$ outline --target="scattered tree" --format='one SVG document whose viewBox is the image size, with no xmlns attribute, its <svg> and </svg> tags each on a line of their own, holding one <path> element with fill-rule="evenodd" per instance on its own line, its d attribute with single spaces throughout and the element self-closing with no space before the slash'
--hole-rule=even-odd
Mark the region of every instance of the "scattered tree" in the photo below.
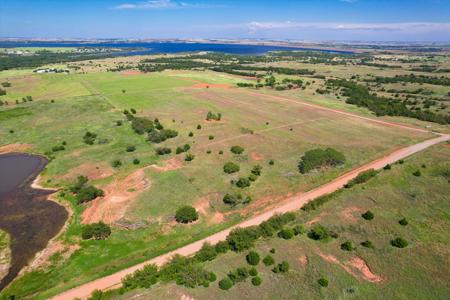
<svg viewBox="0 0 450 300">
<path fill-rule="evenodd" d="M 197 220 L 198 218 L 198 214 L 196 210 L 191 206 L 184 206 L 180 208 L 176 211 L 176 213 L 175 218 L 177 222 L 182 223 L 189 223 Z"/>
</svg>

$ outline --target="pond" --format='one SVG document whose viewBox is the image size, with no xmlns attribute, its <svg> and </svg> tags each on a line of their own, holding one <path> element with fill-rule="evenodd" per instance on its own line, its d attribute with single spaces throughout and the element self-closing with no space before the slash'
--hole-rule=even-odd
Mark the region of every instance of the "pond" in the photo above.
<svg viewBox="0 0 450 300">
<path fill-rule="evenodd" d="M 4 154 L 0 156 L 0 229 L 8 233 L 11 239 L 11 261 L 10 268 L 7 275 L 0 282 L 0 291 L 5 287 L 19 274 L 20 270 L 24 267 L 32 260 L 36 253 L 44 249 L 51 238 L 52 238 L 60 231 L 68 217 L 68 213 L 64 207 L 46 198 L 53 192 L 52 191 L 40 189 L 35 189 L 31 187 L 33 181 L 45 167 L 48 161 L 43 157 L 35 155 L 16 153 Z"/>
</svg>

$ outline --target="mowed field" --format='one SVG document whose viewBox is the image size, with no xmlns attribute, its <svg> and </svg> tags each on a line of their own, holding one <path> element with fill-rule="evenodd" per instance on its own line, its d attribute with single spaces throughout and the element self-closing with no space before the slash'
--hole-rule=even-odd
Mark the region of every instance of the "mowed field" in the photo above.
<svg viewBox="0 0 450 300">
<path fill-rule="evenodd" d="M 266 239 L 257 243 L 255 249 L 262 258 L 270 254 L 275 258 L 275 262 L 287 261 L 291 267 L 287 274 L 276 274 L 271 271 L 273 266 L 266 266 L 261 262 L 256 267 L 263 283 L 257 287 L 251 284 L 250 279 L 235 285 L 228 291 L 219 290 L 218 283 L 227 273 L 239 267 L 250 268 L 245 259 L 247 252 L 222 254 L 212 262 L 204 263 L 205 269 L 217 273 L 217 280 L 207 288 L 202 287 L 191 289 L 173 283 L 156 285 L 147 290 L 142 289 L 111 298 L 118 299 L 276 299 L 447 299 L 450 286 L 448 280 L 450 269 L 448 258 L 450 251 L 450 241 L 448 212 L 450 208 L 448 198 L 450 191 L 449 183 L 450 151 L 447 144 L 440 144 L 406 159 L 404 164 L 396 164 L 389 170 L 382 171 L 378 176 L 367 183 L 345 190 L 333 197 L 331 201 L 314 211 L 300 213 L 295 224 L 303 224 L 308 229 L 319 223 L 339 234 L 339 238 L 326 241 L 314 241 L 303 234 L 287 240 L 276 237 Z M 399 236 L 407 240 L 409 245 L 402 249 L 392 247 L 389 241 Z M 356 250 L 348 252 L 340 249 L 340 245 L 347 240 L 354 242 Z M 363 219 L 360 215 L 368 210 L 374 212 L 374 219 L 370 221 Z M 321 287 L 317 282 L 319 278 L 326 278 L 329 282 L 328 287 Z M 359 244 L 368 239 L 374 244 L 373 250 Z M 403 227 L 397 222 L 405 217 L 409 224 Z M 422 172 L 418 178 L 412 174 L 418 170 Z M 275 254 L 270 253 L 270 249 L 275 249 Z"/>
<path fill-rule="evenodd" d="M 28 144 L 27 151 L 43 154 L 65 141 L 67 145 L 64 151 L 56 152 L 42 175 L 42 184 L 54 187 L 67 187 L 79 175 L 87 175 L 95 185 L 108 191 L 107 196 L 84 206 L 76 206 L 69 195 L 59 197 L 61 201 L 71 201 L 74 212 L 67 231 L 58 239 L 65 246 L 44 267 L 25 274 L 11 285 L 8 291 L 22 297 L 37 292 L 33 297 L 44 298 L 71 287 L 163 253 L 227 227 L 243 219 L 281 203 L 286 196 L 311 189 L 362 163 L 375 159 L 398 148 L 430 138 L 431 134 L 390 126 L 383 125 L 305 105 L 298 96 L 294 101 L 280 101 L 262 93 L 256 94 L 232 87 L 243 78 L 209 72 L 171 72 L 148 74 L 96 73 L 71 75 L 55 74 L 35 75 L 10 78 L 11 86 L 6 97 L 12 104 L 0 109 L 0 145 L 15 144 Z M 159 119 L 164 126 L 179 131 L 178 137 L 157 145 L 148 143 L 145 136 L 134 134 L 122 111 L 135 108 L 138 116 Z M 347 159 L 343 166 L 302 175 L 298 172 L 297 163 L 307 149 L 332 147 L 344 153 Z M 80 241 L 80 222 L 96 221 L 104 218 L 114 225 L 112 237 L 103 241 Z M 176 209 L 186 204 L 195 206 L 200 213 L 199 221 L 191 225 L 177 225 L 173 218 Z M 252 167 L 258 164 L 263 167 L 261 176 L 248 188 L 241 190 L 230 184 L 230 180 L 248 176 Z M 224 194 L 238 191 L 253 198 L 249 205 L 232 208 L 221 202 Z M 190 144 L 195 160 L 184 162 L 184 154 L 174 155 L 175 147 Z M 108 211 L 114 210 L 112 216 L 104 216 L 100 202 L 126 196 L 127 202 L 107 204 Z M 226 175 L 223 171 L 223 164 L 230 160 L 241 166 L 240 174 Z M 118 220 L 145 224 L 143 229 L 127 230 L 115 225 Z M 99 134 L 95 145 L 86 145 L 81 139 L 87 130 Z M 154 151 L 157 146 L 171 147 L 172 154 L 158 157 Z M 222 114 L 222 121 L 205 121 L 207 111 Z M 10 100 L 29 95 L 33 96 L 34 101 L 16 105 Z M 234 144 L 246 148 L 242 155 L 233 155 L 229 150 Z M 113 168 L 110 163 L 118 158 L 123 162 L 121 168 Z M 136 152 L 126 152 L 126 146 L 136 146 Z M 140 165 L 131 164 L 134 158 L 140 159 Z M 118 120 L 123 120 L 123 126 L 115 126 Z"/>
</svg>

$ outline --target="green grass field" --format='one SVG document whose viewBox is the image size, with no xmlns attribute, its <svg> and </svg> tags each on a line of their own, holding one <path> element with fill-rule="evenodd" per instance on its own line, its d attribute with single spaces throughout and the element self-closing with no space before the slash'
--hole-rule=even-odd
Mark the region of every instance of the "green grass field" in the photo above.
<svg viewBox="0 0 450 300">
<path fill-rule="evenodd" d="M 340 237 L 325 242 L 312 240 L 304 235 L 295 237 L 291 240 L 284 240 L 280 238 L 270 238 L 257 243 L 256 250 L 263 257 L 268 254 L 270 249 L 275 248 L 277 253 L 273 254 L 276 262 L 284 260 L 289 262 L 291 269 L 286 275 L 275 274 L 261 263 L 256 267 L 263 282 L 261 286 L 255 287 L 248 281 L 237 284 L 228 291 L 223 291 L 218 288 L 217 281 L 223 278 L 230 270 L 244 266 L 249 267 L 245 260 L 247 252 L 239 253 L 230 252 L 205 265 L 206 269 L 214 271 L 219 279 L 207 288 L 190 289 L 172 284 L 159 284 L 147 290 L 138 290 L 112 298 L 117 299 L 171 299 L 185 297 L 199 299 L 338 299 L 447 299 L 449 287 L 448 279 L 448 254 L 450 250 L 450 235 L 447 229 L 450 225 L 448 196 L 450 192 L 449 184 L 450 154 L 447 145 L 439 145 L 406 159 L 404 164 L 396 164 L 367 183 L 342 192 L 316 211 L 299 213 L 298 223 L 309 224 L 313 222 L 322 224 L 338 233 Z M 381 282 L 375 283 L 365 280 L 360 271 L 349 263 L 355 256 L 363 259 L 371 271 L 382 278 Z M 399 236 L 409 241 L 409 245 L 403 249 L 394 248 L 390 244 L 390 240 Z M 356 245 L 356 250 L 349 252 L 340 249 L 340 244 L 348 239 Z M 364 220 L 360 215 L 367 210 L 371 210 L 375 217 L 370 221 Z M 326 288 L 320 287 L 316 280 L 322 277 L 328 278 L 330 285 Z M 374 244 L 374 249 L 366 248 L 359 244 L 368 239 Z M 318 254 L 323 256 L 334 257 L 341 265 L 327 261 Z M 397 222 L 404 217 L 410 223 L 406 226 L 402 226 Z M 412 173 L 420 169 L 422 176 L 416 177 Z"/>
<path fill-rule="evenodd" d="M 199 82 L 232 85 L 243 80 L 229 75 L 191 71 L 181 72 L 170 71 L 143 75 L 125 75 L 120 73 L 52 74 L 10 77 L 11 86 L 5 97 L 9 99 L 31 95 L 36 101 L 0 107 L 0 145 L 19 143 L 30 144 L 29 152 L 43 154 L 65 141 L 67 149 L 56 153 L 43 174 L 43 183 L 48 186 L 67 187 L 76 175 L 89 175 L 73 173 L 81 164 L 112 170 L 112 175 L 92 182 L 102 188 L 116 180 L 121 180 L 137 169 L 154 164 L 164 166 L 167 160 L 175 159 L 182 168 L 165 172 L 147 169 L 144 174 L 152 185 L 127 206 L 124 218 L 130 221 L 143 221 L 148 224 L 147 228 L 128 231 L 114 226 L 112 236 L 106 241 L 80 241 L 80 215 L 86 206 L 75 206 L 70 195 L 60 201 L 71 201 L 75 214 L 66 233 L 59 238 L 66 244 L 79 244 L 80 248 L 66 260 L 57 260 L 49 267 L 25 274 L 14 282 L 6 291 L 20 297 L 27 296 L 42 299 L 74 286 L 118 270 L 206 236 L 276 204 L 287 195 L 307 190 L 320 185 L 356 166 L 374 159 L 397 148 L 423 140 L 432 136 L 407 130 L 383 126 L 303 106 L 302 99 L 292 98 L 300 103 L 275 101 L 262 93 L 257 96 L 248 94 L 245 89 L 229 88 L 192 88 Z M 178 130 L 179 136 L 158 145 L 172 148 L 172 154 L 160 158 L 154 152 L 155 146 L 133 132 L 121 111 L 135 107 L 139 116 L 159 119 L 165 127 Z M 348 160 L 343 166 L 302 175 L 297 170 L 297 162 L 306 150 L 332 147 L 344 153 Z M 228 207 L 221 200 L 225 193 L 239 190 L 229 183 L 238 176 L 248 176 L 250 169 L 257 164 L 263 165 L 262 176 L 243 193 L 252 196 L 253 200 L 249 206 Z M 199 222 L 185 226 L 174 224 L 173 215 L 178 207 L 189 204 L 201 209 Z M 195 158 L 192 162 L 184 162 L 184 154 L 174 155 L 174 149 L 186 143 L 190 144 Z M 238 162 L 241 168 L 240 174 L 226 175 L 221 169 L 226 161 Z M 99 134 L 94 146 L 83 143 L 82 137 L 87 130 Z M 223 113 L 221 122 L 205 121 L 207 111 Z M 245 147 L 244 154 L 236 156 L 228 151 L 233 144 Z M 116 170 L 110 167 L 111 162 L 119 158 L 124 165 Z M 128 145 L 136 145 L 136 152 L 125 152 Z M 133 158 L 140 158 L 140 165 L 132 165 Z M 366 111 L 352 109 L 358 113 L 369 115 Z M 117 119 L 124 122 L 122 126 L 116 126 Z M 275 160 L 273 167 L 268 164 L 269 160 Z M 338 108 L 347 109 L 347 106 L 339 104 Z M 202 126 L 201 130 L 195 129 L 198 124 Z M 187 135 L 193 131 L 193 138 Z"/>
</svg>

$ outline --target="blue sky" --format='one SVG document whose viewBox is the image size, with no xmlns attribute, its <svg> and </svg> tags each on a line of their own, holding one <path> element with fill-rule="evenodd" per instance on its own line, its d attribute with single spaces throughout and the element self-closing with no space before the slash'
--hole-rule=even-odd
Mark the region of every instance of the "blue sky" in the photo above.
<svg viewBox="0 0 450 300">
<path fill-rule="evenodd" d="M 298 0 L 294 1 L 282 0 L 269 1 L 265 0 L 220 0 L 216 1 L 196 0 L 26 0 L 0 0 L 0 37 L 84 38 L 257 38 L 309 40 L 316 41 L 339 40 L 384 41 L 430 41 L 450 42 L 450 0 Z"/>
</svg>

